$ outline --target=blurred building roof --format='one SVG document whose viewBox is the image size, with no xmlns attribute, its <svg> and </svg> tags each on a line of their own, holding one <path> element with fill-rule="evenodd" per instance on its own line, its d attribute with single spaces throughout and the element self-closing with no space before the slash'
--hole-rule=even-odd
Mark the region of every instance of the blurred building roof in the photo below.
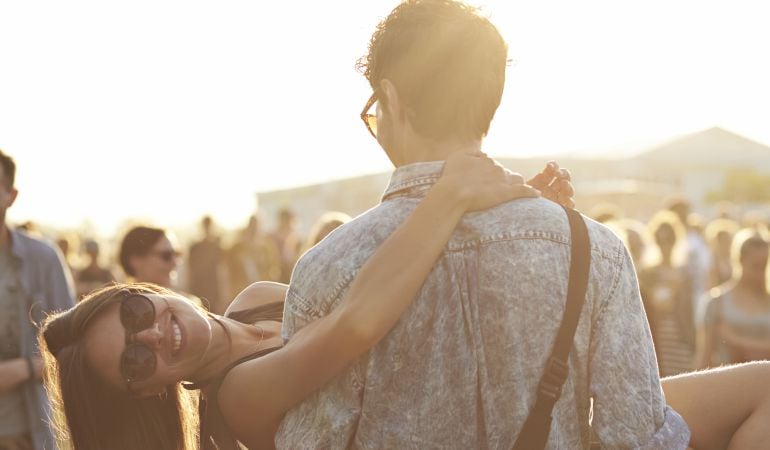
<svg viewBox="0 0 770 450">
<path fill-rule="evenodd" d="M 585 209 L 600 201 L 611 201 L 624 205 L 628 212 L 641 217 L 659 208 L 664 197 L 677 192 L 684 194 L 693 200 L 696 207 L 705 208 L 704 195 L 720 185 L 725 174 L 732 169 L 751 169 L 770 173 L 770 147 L 719 127 L 712 128 L 671 138 L 648 142 L 643 145 L 639 142 L 590 151 L 591 156 L 583 156 L 567 153 L 557 155 L 522 158 L 496 158 L 504 165 L 528 178 L 544 168 L 546 161 L 554 159 L 572 171 L 578 206 Z M 326 210 L 339 210 L 355 216 L 377 204 L 389 180 L 389 173 L 380 173 L 325 183 L 259 194 L 260 206 L 270 215 L 285 205 L 293 207 L 306 228 Z"/>
<path fill-rule="evenodd" d="M 705 130 L 685 135 L 653 147 L 633 158 L 637 161 L 656 165 L 681 166 L 688 167 L 705 165 L 737 168 L 744 167 L 766 170 L 770 170 L 770 147 L 719 127 L 713 127 Z"/>
</svg>

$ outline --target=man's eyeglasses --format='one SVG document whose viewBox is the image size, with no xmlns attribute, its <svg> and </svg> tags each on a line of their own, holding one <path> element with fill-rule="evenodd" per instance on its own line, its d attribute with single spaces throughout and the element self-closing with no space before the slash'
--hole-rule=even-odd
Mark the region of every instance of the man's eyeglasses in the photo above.
<svg viewBox="0 0 770 450">
<path fill-rule="evenodd" d="M 377 93 L 375 90 L 372 94 L 361 113 L 360 116 L 368 130 L 376 140 L 377 136 L 377 119 L 376 114 L 369 113 L 369 111 L 376 102 L 377 100 Z"/>
<path fill-rule="evenodd" d="M 129 386 L 131 382 L 145 380 L 153 374 L 157 365 L 156 353 L 144 343 L 132 342 L 132 336 L 153 326 L 155 319 L 155 309 L 151 300 L 143 294 L 127 294 L 120 304 L 120 321 L 126 332 L 126 346 L 121 354 L 120 363 L 120 371 Z"/>
</svg>

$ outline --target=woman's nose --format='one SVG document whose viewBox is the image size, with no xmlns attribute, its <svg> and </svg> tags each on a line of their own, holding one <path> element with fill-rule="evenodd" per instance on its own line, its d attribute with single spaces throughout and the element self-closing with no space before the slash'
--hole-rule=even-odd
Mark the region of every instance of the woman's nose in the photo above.
<svg viewBox="0 0 770 450">
<path fill-rule="evenodd" d="M 152 349 L 157 350 L 161 348 L 163 335 L 160 329 L 158 322 L 154 322 L 152 326 L 146 329 L 142 330 L 138 332 L 134 335 L 134 342 L 138 342 L 142 343 L 146 345 Z"/>
</svg>

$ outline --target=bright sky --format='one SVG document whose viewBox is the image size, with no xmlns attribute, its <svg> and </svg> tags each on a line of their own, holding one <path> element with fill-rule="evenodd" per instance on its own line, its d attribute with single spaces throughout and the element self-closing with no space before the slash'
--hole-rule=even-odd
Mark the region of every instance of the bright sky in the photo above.
<svg viewBox="0 0 770 450">
<path fill-rule="evenodd" d="M 181 1 L 147 0 L 116 2 L 75 0 L 38 2 L 0 0 L 0 147 L 17 159 L 19 199 L 9 213 L 11 221 L 31 220 L 62 227 L 78 227 L 87 219 L 103 233 L 109 233 L 125 217 L 151 218 L 155 224 L 174 227 L 194 222 L 202 213 L 212 213 L 225 227 L 242 223 L 255 206 L 253 193 L 389 169 L 388 161 L 357 117 L 370 92 L 367 82 L 353 68 L 377 22 L 388 14 L 396 1 Z M 482 4 L 508 42 L 512 60 L 504 97 L 486 144 L 488 153 L 507 156 L 573 152 L 591 153 L 604 146 L 663 137 L 718 125 L 770 144 L 770 60 L 766 55 L 770 34 L 763 1 L 658 0 L 628 3 L 611 0 L 514 2 L 507 0 L 488 0 Z"/>
</svg>

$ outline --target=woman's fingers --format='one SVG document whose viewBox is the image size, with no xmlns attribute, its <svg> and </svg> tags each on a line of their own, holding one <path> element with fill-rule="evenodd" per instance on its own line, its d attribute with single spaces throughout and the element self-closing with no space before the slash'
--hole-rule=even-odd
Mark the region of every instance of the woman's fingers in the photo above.
<svg viewBox="0 0 770 450">
<path fill-rule="evenodd" d="M 526 183 L 544 192 L 554 181 L 560 177 L 561 169 L 556 161 L 549 161 L 541 172 L 537 174 Z"/>
<path fill-rule="evenodd" d="M 553 186 L 555 191 L 559 193 L 560 196 L 569 198 L 574 196 L 575 192 L 574 193 L 574 188 L 569 180 L 562 179 L 555 182 Z"/>
</svg>

